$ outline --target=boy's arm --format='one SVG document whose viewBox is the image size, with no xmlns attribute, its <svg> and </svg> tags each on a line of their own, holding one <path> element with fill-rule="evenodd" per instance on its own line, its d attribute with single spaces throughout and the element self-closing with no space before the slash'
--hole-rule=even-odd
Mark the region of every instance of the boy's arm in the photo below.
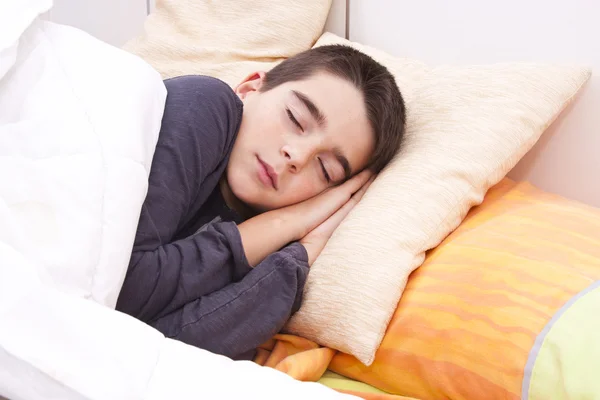
<svg viewBox="0 0 600 400">
<path fill-rule="evenodd" d="M 240 281 L 229 285 L 218 291 L 191 301 L 184 306 L 149 323 L 167 336 L 204 349 L 233 358 L 241 358 L 265 342 L 281 330 L 288 319 L 299 308 L 304 286 L 308 272 L 308 259 L 304 247 L 298 243 L 293 243 L 266 258 Z"/>
<path fill-rule="evenodd" d="M 206 199 L 216 186 L 227 164 L 227 157 L 233 145 L 242 116 L 242 103 L 234 92 L 224 83 L 213 78 L 198 76 L 184 76 L 166 80 L 167 96 L 158 142 L 154 153 L 147 195 L 142 207 L 129 267 L 117 303 L 117 308 L 143 320 L 152 318 L 188 290 L 217 290 L 246 273 L 249 268 L 245 262 L 230 263 L 239 255 L 227 251 L 230 247 L 241 248 L 239 233 L 233 224 L 224 224 L 185 240 L 173 243 L 175 235 L 195 216 Z M 210 254 L 201 252 L 201 248 L 215 248 Z M 201 280 L 209 284 L 201 288 L 196 287 Z"/>
<path fill-rule="evenodd" d="M 365 184 L 373 174 L 367 170 L 358 174 L 339 186 L 333 187 L 318 195 L 300 203 L 258 215 L 240 224 L 239 229 L 245 253 L 248 261 L 251 266 L 257 265 L 270 254 L 291 242 L 303 239 L 326 221 L 329 221 L 330 229 L 325 226 L 320 230 L 328 232 L 325 243 L 333 231 L 361 197 L 354 196 L 363 188 Z M 311 264 L 318 254 L 313 250 L 313 246 L 309 246 L 309 253 Z"/>
<path fill-rule="evenodd" d="M 117 310 L 125 312 L 144 321 L 149 321 L 158 315 L 170 312 L 197 298 L 220 289 L 243 278 L 251 269 L 245 256 L 239 232 L 234 222 L 219 222 L 209 224 L 206 229 L 190 237 L 146 251 L 138 250 L 133 252 L 128 272 L 117 302 Z"/>
<path fill-rule="evenodd" d="M 242 104 L 235 93 L 224 83 L 213 78 L 201 76 L 183 76 L 166 80 L 167 96 L 158 142 L 154 154 L 149 178 L 147 195 L 142 208 L 134 244 L 134 251 L 154 250 L 166 243 L 171 243 L 174 237 L 198 211 L 217 183 L 227 164 L 227 157 L 233 146 L 242 116 Z"/>
</svg>

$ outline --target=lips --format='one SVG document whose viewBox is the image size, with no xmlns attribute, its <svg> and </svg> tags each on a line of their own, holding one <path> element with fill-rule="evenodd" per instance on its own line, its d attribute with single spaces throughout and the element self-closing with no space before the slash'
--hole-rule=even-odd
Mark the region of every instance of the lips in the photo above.
<svg viewBox="0 0 600 400">
<path fill-rule="evenodd" d="M 259 157 L 257 157 L 259 164 L 259 170 L 258 172 L 259 178 L 265 185 L 270 186 L 277 190 L 278 186 L 278 175 L 273 168 Z"/>
</svg>

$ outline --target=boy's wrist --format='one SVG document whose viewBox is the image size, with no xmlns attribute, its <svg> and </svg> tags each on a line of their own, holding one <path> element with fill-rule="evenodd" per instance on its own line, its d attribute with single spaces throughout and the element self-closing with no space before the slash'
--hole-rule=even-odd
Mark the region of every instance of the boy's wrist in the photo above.
<svg viewBox="0 0 600 400">
<path fill-rule="evenodd" d="M 308 233 L 302 223 L 302 219 L 297 212 L 294 212 L 294 207 L 292 206 L 272 211 L 271 212 L 275 214 L 273 218 L 274 229 L 289 238 L 289 242 L 298 241 L 304 237 Z"/>
<path fill-rule="evenodd" d="M 306 252 L 308 266 L 311 267 L 320 252 L 319 246 L 307 240 L 302 240 L 298 241 L 304 248 Z"/>
</svg>

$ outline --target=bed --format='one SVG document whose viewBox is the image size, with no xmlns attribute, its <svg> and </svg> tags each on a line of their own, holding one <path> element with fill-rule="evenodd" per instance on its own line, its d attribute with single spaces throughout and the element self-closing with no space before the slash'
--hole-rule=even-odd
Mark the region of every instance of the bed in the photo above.
<svg viewBox="0 0 600 400">
<path fill-rule="evenodd" d="M 11 1 L 0 7 L 0 201 L 0 395 L 8 399 L 60 399 L 271 398 L 365 399 L 562 398 L 600 393 L 592 374 L 575 366 L 599 352 L 598 342 L 584 332 L 586 317 L 598 307 L 596 284 L 600 278 L 600 196 L 597 178 L 600 168 L 593 149 L 598 147 L 600 91 L 595 76 L 506 177 L 492 184 L 482 203 L 471 209 L 458 228 L 427 252 L 425 263 L 413 272 L 372 363 L 367 366 L 351 354 L 294 334 L 280 334 L 261 348 L 255 362 L 236 362 L 166 338 L 141 322 L 113 310 L 126 267 L 160 123 L 165 94 L 158 70 L 130 53 L 140 42 L 130 41 L 122 51 L 80 31 L 39 19 L 53 4 L 46 0 Z M 485 7 L 473 0 L 449 7 L 441 0 L 420 3 L 365 0 L 315 2 L 327 7 L 326 20 L 313 19 L 306 30 L 319 29 L 317 36 L 287 40 L 263 66 L 315 44 L 323 28 L 336 37 L 378 48 L 396 57 L 415 57 L 431 64 L 491 63 L 510 60 L 574 62 L 600 67 L 598 54 L 591 52 L 594 25 L 587 1 L 546 4 L 548 14 L 542 22 L 532 4 L 515 16 L 516 1 Z M 233 80 L 249 61 L 237 58 L 225 68 L 212 66 L 207 70 Z M 496 14 L 512 21 L 511 35 L 497 35 L 502 28 Z M 564 351 L 567 336 L 576 335 L 583 346 Z M 564 366 L 578 371 L 579 379 L 559 375 Z M 532 289 L 521 286 L 525 266 Z M 498 347 L 507 334 L 515 346 Z M 495 271 L 481 276 L 477 273 L 484 264 Z M 569 30 L 553 30 L 558 23 L 568 24 Z M 436 306 L 441 299 L 448 304 L 444 309 Z M 588 358 L 572 357 L 586 350 Z"/>
</svg>

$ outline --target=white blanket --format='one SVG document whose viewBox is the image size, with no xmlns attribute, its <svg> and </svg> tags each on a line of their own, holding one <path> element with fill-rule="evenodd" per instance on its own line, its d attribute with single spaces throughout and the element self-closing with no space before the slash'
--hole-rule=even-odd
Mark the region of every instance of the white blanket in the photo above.
<svg viewBox="0 0 600 400">
<path fill-rule="evenodd" d="M 159 129 L 166 93 L 159 75 L 140 59 L 107 45 L 78 30 L 37 20 L 37 16 L 51 6 L 50 0 L 2 0 L 0 12 L 0 395 L 12 399 L 211 399 L 215 398 L 274 399 L 334 399 L 351 398 L 313 383 L 300 383 L 277 371 L 246 362 L 236 362 L 163 337 L 159 332 L 113 309 L 125 274 Z"/>
</svg>

